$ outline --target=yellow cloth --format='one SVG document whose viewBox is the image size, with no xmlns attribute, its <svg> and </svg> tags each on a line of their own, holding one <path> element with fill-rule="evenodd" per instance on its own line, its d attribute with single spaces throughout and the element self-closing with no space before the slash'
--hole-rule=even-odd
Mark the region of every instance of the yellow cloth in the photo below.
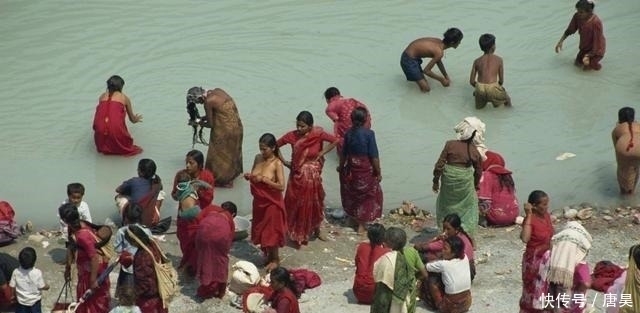
<svg viewBox="0 0 640 313">
<path fill-rule="evenodd" d="M 394 290 L 395 272 L 397 253 L 397 251 L 391 251 L 382 256 L 374 263 L 373 272 L 374 282 L 381 282 L 387 286 L 390 290 Z M 406 299 L 401 300 L 396 298 L 395 295 L 392 299 L 389 313 L 407 313 L 410 300 L 411 293 L 408 293 Z"/>
<path fill-rule="evenodd" d="M 629 266 L 627 272 L 624 290 L 623 290 L 622 294 L 626 294 L 630 295 L 631 301 L 631 306 L 624 306 L 620 308 L 620 313 L 636 313 L 640 312 L 640 271 L 635 261 L 633 256 L 640 249 L 640 245 L 634 245 L 631 250 L 629 261 Z"/>
<path fill-rule="evenodd" d="M 504 87 L 502 87 L 499 83 L 495 82 L 490 84 L 476 83 L 475 90 L 474 94 L 476 103 L 476 108 L 479 109 L 484 108 L 488 102 L 492 102 L 494 107 L 497 107 L 506 103 L 508 99 L 507 93 Z"/>
</svg>

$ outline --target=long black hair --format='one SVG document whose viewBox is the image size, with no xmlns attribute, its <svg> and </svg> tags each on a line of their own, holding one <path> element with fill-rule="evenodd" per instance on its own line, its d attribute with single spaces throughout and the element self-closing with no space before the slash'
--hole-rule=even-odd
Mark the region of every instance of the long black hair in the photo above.
<svg viewBox="0 0 640 313">
<path fill-rule="evenodd" d="M 282 283 L 285 287 L 289 289 L 295 294 L 296 298 L 299 298 L 301 294 L 297 289 L 291 276 L 290 272 L 285 268 L 279 266 L 271 271 L 270 274 L 271 282 L 273 283 L 275 281 Z"/>
</svg>

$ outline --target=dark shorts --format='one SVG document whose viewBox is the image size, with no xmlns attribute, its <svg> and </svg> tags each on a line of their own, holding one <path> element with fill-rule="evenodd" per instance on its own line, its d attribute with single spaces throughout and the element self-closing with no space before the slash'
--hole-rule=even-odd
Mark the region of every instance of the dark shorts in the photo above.
<svg viewBox="0 0 640 313">
<path fill-rule="evenodd" d="M 410 57 L 406 52 L 403 52 L 401 56 L 400 64 L 403 71 L 408 81 L 417 81 L 426 79 L 425 78 L 421 67 L 422 61 L 421 57 L 416 59 Z"/>
</svg>

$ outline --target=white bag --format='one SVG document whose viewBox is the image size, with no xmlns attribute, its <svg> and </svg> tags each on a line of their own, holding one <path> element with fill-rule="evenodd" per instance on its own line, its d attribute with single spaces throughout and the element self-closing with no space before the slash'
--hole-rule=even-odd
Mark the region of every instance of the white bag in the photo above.
<svg viewBox="0 0 640 313">
<path fill-rule="evenodd" d="M 260 276 L 259 272 L 257 268 L 253 263 L 246 261 L 237 261 L 232 267 L 232 274 L 231 279 L 229 283 L 229 291 L 241 295 L 250 287 L 254 286 L 258 284 L 260 280 Z"/>
</svg>

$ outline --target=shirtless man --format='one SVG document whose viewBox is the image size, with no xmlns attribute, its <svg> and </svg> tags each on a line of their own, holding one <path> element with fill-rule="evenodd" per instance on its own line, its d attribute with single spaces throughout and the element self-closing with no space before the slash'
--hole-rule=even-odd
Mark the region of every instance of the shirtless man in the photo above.
<svg viewBox="0 0 640 313">
<path fill-rule="evenodd" d="M 488 102 L 492 102 L 493 106 L 497 107 L 501 105 L 511 106 L 511 101 L 505 90 L 502 86 L 504 81 L 503 66 L 503 62 L 502 58 L 494 54 L 495 48 L 495 36 L 491 34 L 483 34 L 479 39 L 479 45 L 484 54 L 475 60 L 472 67 L 470 77 L 470 83 L 475 89 L 474 93 L 476 109 L 481 109 L 485 107 Z"/>
<path fill-rule="evenodd" d="M 462 32 L 456 28 L 450 28 L 444 34 L 443 39 L 429 37 L 417 39 L 410 43 L 401 55 L 400 65 L 408 81 L 415 81 L 422 92 L 430 92 L 430 87 L 424 75 L 439 81 L 443 86 L 448 87 L 451 83 L 448 75 L 441 60 L 444 55 L 444 50 L 452 47 L 457 48 L 463 37 Z M 422 58 L 432 58 L 424 69 L 421 68 Z M 431 70 L 436 64 L 442 75 L 438 75 Z"/>
</svg>

